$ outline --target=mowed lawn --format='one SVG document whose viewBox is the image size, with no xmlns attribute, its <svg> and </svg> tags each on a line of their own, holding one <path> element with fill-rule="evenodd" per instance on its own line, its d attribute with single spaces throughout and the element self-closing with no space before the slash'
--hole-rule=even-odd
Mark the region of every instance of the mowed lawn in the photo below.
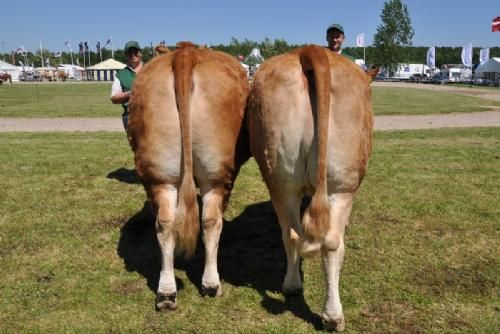
<svg viewBox="0 0 500 334">
<path fill-rule="evenodd" d="M 132 157 L 124 133 L 0 133 L 0 146 L 0 333 L 315 333 L 322 329 L 319 317 L 324 295 L 324 282 L 319 258 L 307 259 L 302 262 L 304 295 L 285 299 L 279 291 L 285 268 L 285 258 L 278 225 L 256 165 L 251 159 L 241 171 L 228 208 L 220 245 L 219 265 L 225 295 L 220 298 L 201 297 L 199 292 L 203 262 L 203 247 L 191 261 L 176 261 L 179 309 L 174 312 L 155 312 L 154 301 L 160 266 L 159 251 L 144 192 L 133 172 Z M 496 333 L 500 327 L 499 285 L 500 281 L 500 127 L 375 133 L 374 151 L 366 178 L 356 199 L 351 224 L 346 231 L 346 255 L 341 277 L 341 297 L 347 322 L 346 333 Z"/>
<path fill-rule="evenodd" d="M 5 85 L 0 86 L 0 117 L 116 117 L 120 117 L 122 110 L 121 105 L 113 105 L 110 100 L 111 86 L 111 82 L 107 83 L 79 83 L 15 83 L 11 86 Z"/>
<path fill-rule="evenodd" d="M 119 117 L 122 111 L 121 105 L 111 105 L 110 98 L 111 83 L 64 83 L 22 84 L 16 83 L 12 86 L 4 85 L 0 86 L 0 117 Z M 460 112 L 477 112 L 491 109 L 498 110 L 490 107 L 500 107 L 500 102 L 462 95 L 418 89 L 379 87 L 373 87 L 373 108 L 376 115 L 409 115 Z"/>
</svg>

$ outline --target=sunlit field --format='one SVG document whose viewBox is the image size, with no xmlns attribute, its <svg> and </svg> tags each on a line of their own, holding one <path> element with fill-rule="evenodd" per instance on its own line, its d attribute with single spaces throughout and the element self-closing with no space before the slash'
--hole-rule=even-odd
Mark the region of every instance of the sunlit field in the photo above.
<svg viewBox="0 0 500 334">
<path fill-rule="evenodd" d="M 219 268 L 225 294 L 219 298 L 201 297 L 200 290 L 204 254 L 201 240 L 195 257 L 188 261 L 176 260 L 179 308 L 174 312 L 155 312 L 154 301 L 159 276 L 160 258 L 152 218 L 145 200 L 145 194 L 133 171 L 132 156 L 123 133 L 0 133 L 0 255 L 0 333 L 315 333 L 322 329 L 319 315 L 324 297 L 324 283 L 319 258 L 303 260 L 304 294 L 286 299 L 279 291 L 285 270 L 285 258 L 278 224 L 255 162 L 251 159 L 241 171 L 228 208 L 220 245 Z M 346 318 L 346 333 L 496 333 L 499 327 L 500 239 L 500 127 L 440 130 L 376 132 L 374 150 L 367 176 L 356 199 L 350 224 L 346 233 L 346 255 L 341 277 L 341 297 Z M 94 96 L 106 96 L 107 86 L 86 85 Z M 38 89 L 33 86 L 13 86 L 14 89 Z M 0 94 L 11 88 L 3 87 Z"/>
<path fill-rule="evenodd" d="M 107 83 L 15 83 L 11 86 L 5 85 L 0 86 L 0 117 L 119 117 L 122 111 L 121 106 L 111 104 L 110 99 L 111 82 Z M 373 87 L 373 108 L 376 115 L 406 115 L 460 112 L 475 112 L 488 110 L 492 107 L 500 107 L 500 102 L 462 95 L 418 89 L 379 87 Z"/>
</svg>

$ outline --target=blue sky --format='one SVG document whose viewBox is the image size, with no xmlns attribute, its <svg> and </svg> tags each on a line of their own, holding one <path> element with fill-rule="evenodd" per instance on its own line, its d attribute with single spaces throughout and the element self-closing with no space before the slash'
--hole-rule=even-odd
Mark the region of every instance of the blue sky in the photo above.
<svg viewBox="0 0 500 334">
<path fill-rule="evenodd" d="M 122 48 L 127 40 L 137 40 L 142 45 L 156 44 L 165 39 L 167 45 L 172 45 L 181 40 L 188 40 L 200 44 L 228 44 L 232 38 L 260 41 L 267 37 L 271 39 L 281 38 L 293 44 L 311 43 L 325 45 L 325 28 L 333 22 L 341 23 L 346 31 L 347 39 L 344 46 L 355 46 L 356 34 L 365 33 L 366 44 L 371 44 L 377 27 L 381 22 L 380 16 L 385 0 L 301 0 L 249 0 L 245 1 L 213 0 L 177 0 L 95 1 L 30 0 L 18 1 L 1 1 L 2 20 L 0 34 L 1 52 L 8 52 L 22 46 L 31 51 L 38 51 L 41 39 L 43 48 L 53 51 L 68 51 L 64 44 L 64 40 L 70 40 L 74 51 L 81 40 L 88 40 L 93 51 L 97 41 L 105 42 L 107 38 L 112 37 L 114 48 Z M 500 32 L 491 33 L 491 20 L 500 14 L 500 0 L 478 0 L 472 1 L 450 0 L 403 0 L 407 5 L 415 32 L 413 46 L 462 46 L 467 43 L 472 43 L 473 47 L 489 47 L 500 46 Z"/>
</svg>

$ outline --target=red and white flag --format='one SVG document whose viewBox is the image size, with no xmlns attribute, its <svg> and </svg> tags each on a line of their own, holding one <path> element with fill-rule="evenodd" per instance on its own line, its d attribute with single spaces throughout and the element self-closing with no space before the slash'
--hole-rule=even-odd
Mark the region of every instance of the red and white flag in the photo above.
<svg viewBox="0 0 500 334">
<path fill-rule="evenodd" d="M 358 34 L 356 38 L 356 46 L 359 47 L 364 47 L 365 42 L 364 33 L 360 33 L 362 34 Z"/>
<path fill-rule="evenodd" d="M 500 32 L 500 16 L 499 16 L 495 18 L 494 18 L 492 22 L 492 32 Z"/>
</svg>

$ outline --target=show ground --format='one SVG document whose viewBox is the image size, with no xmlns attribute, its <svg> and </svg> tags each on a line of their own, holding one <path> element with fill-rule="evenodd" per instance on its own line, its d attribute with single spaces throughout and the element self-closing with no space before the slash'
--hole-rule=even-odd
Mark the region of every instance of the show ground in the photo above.
<svg viewBox="0 0 500 334">
<path fill-rule="evenodd" d="M 470 113 L 461 113 L 426 115 L 404 116 L 375 116 L 375 130 L 394 130 L 440 128 L 453 127 L 488 127 L 495 126 L 500 127 L 500 110 L 493 111 Z M 0 118 L 0 132 L 87 132 L 110 131 L 124 131 L 120 115 L 112 118 Z M 487 99 L 500 101 L 500 89 L 494 89 L 459 87 L 444 85 L 418 84 L 394 82 L 373 82 L 374 87 L 397 87 L 426 89 L 460 94 L 479 97 Z"/>
</svg>

